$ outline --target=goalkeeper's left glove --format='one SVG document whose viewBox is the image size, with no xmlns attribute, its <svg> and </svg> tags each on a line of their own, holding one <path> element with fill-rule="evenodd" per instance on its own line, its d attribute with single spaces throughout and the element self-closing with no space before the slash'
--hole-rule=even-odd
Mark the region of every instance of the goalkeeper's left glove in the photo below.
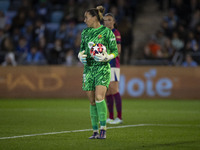
<svg viewBox="0 0 200 150">
<path fill-rule="evenodd" d="M 86 59 L 87 55 L 84 54 L 85 51 L 81 51 L 83 52 L 79 52 L 78 56 L 79 60 L 84 64 L 87 64 L 87 60 Z"/>
<path fill-rule="evenodd" d="M 100 62 L 107 62 L 112 59 L 114 58 L 114 54 L 107 54 L 107 52 L 105 52 L 104 55 L 100 54 L 96 54 L 94 57 L 95 61 Z"/>
</svg>

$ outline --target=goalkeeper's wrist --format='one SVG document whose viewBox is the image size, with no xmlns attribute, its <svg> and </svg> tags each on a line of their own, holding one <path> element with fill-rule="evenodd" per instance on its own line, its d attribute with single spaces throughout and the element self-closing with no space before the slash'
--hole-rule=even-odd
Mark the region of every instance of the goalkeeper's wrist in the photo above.
<svg viewBox="0 0 200 150">
<path fill-rule="evenodd" d="M 79 60 L 81 56 L 79 55 L 81 55 L 79 51 L 78 56 Z"/>
<path fill-rule="evenodd" d="M 107 54 L 107 59 L 108 61 L 113 59 L 115 57 L 114 54 L 109 54 L 108 56 Z"/>
</svg>

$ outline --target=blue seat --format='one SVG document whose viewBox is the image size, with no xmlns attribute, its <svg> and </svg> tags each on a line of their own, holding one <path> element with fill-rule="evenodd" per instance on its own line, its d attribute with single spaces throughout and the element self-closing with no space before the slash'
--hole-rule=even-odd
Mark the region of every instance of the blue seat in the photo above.
<svg viewBox="0 0 200 150">
<path fill-rule="evenodd" d="M 16 16 L 17 12 L 15 11 L 7 11 L 5 14 L 5 16 L 9 18 L 10 19 L 11 19 Z"/>
<path fill-rule="evenodd" d="M 51 22 L 56 23 L 60 23 L 61 19 L 63 18 L 64 14 L 62 11 L 55 11 L 51 13 Z"/>
<path fill-rule="evenodd" d="M 59 24 L 57 23 L 46 23 L 46 28 L 50 31 L 55 31 L 59 28 Z"/>
<path fill-rule="evenodd" d="M 0 3 L 0 10 L 4 12 L 6 12 L 8 9 L 10 5 L 10 0 L 1 0 Z"/>
<path fill-rule="evenodd" d="M 53 42 L 55 37 L 55 33 L 58 28 L 59 28 L 59 24 L 57 23 L 46 23 L 46 28 L 48 32 L 47 33 L 47 41 L 49 42 Z"/>
<path fill-rule="evenodd" d="M 52 49 L 53 47 L 54 49 L 54 43 L 48 43 L 47 45 L 47 49 L 48 51 Z"/>
<path fill-rule="evenodd" d="M 11 0 L 10 3 L 9 10 L 15 11 L 19 11 L 17 10 L 21 7 L 22 3 L 22 0 Z"/>
</svg>

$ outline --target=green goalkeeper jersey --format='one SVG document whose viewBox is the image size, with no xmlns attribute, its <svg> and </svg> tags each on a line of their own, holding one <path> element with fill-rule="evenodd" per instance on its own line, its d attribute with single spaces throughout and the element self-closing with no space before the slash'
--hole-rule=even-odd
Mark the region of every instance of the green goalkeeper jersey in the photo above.
<svg viewBox="0 0 200 150">
<path fill-rule="evenodd" d="M 109 54 L 113 53 L 115 58 L 118 54 L 118 52 L 116 40 L 115 36 L 112 31 L 108 28 L 102 25 L 100 27 L 95 29 L 96 28 L 87 28 L 82 31 L 81 38 L 81 42 L 80 51 L 81 51 L 85 50 L 85 54 L 87 55 L 86 61 L 87 59 L 87 64 L 88 66 L 99 65 L 107 64 L 107 62 L 97 62 L 91 57 L 90 52 L 90 48 L 91 48 L 93 44 L 101 43 L 102 44 L 106 47 L 108 55 Z"/>
</svg>

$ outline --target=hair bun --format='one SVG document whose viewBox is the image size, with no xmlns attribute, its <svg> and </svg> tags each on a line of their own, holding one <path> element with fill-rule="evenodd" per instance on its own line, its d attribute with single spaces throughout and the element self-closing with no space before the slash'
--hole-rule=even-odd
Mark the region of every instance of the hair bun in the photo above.
<svg viewBox="0 0 200 150">
<path fill-rule="evenodd" d="M 101 6 L 98 6 L 95 8 L 103 14 L 105 10 L 105 8 L 104 7 L 100 5 Z"/>
<path fill-rule="evenodd" d="M 101 6 L 97 6 L 96 8 L 98 12 L 99 20 L 102 20 L 103 18 L 103 16 L 105 9 L 104 7 L 100 5 Z"/>
</svg>

